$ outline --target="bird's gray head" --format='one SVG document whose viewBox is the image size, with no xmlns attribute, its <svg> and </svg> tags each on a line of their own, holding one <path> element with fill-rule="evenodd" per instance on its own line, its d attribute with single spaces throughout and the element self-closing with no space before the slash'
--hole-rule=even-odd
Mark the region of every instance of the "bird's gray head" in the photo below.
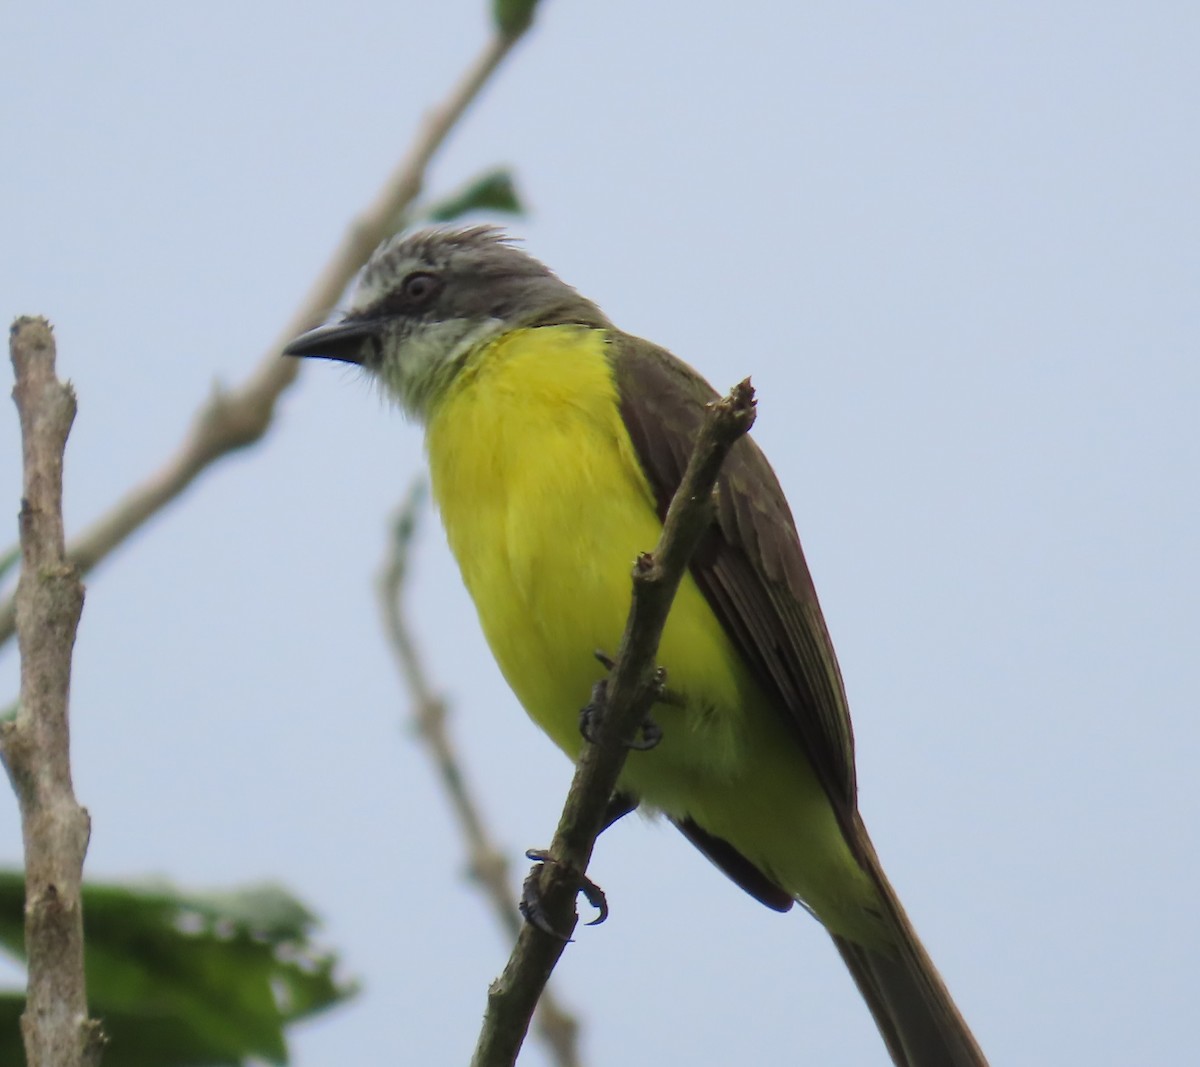
<svg viewBox="0 0 1200 1067">
<path fill-rule="evenodd" d="M 519 249 L 497 228 L 483 226 L 457 230 L 427 230 L 386 240 L 366 263 L 346 316 L 339 322 L 306 333 L 283 349 L 287 355 L 325 357 L 359 364 L 370 370 L 410 413 L 422 418 L 471 354 L 490 339 L 518 328 L 573 323 L 604 328 L 610 325 L 601 311 L 539 262 Z"/>
</svg>

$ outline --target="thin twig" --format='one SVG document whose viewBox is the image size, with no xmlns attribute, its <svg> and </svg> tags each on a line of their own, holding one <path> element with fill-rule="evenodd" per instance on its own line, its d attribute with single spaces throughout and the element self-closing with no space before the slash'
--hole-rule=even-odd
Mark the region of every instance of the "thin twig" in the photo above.
<svg viewBox="0 0 1200 1067">
<path fill-rule="evenodd" d="M 482 807 L 474 798 L 446 726 L 446 703 L 433 689 L 402 610 L 402 597 L 411 543 L 425 495 L 424 481 L 415 482 L 393 523 L 390 550 L 376 582 L 385 631 L 399 671 L 413 702 L 413 721 L 432 758 L 440 780 L 465 837 L 471 873 L 479 881 L 499 923 L 511 939 L 516 940 L 521 927 L 516 900 L 508 881 L 508 864 L 501 849 L 495 845 L 482 817 Z M 535 1020 L 536 1029 L 559 1067 L 579 1067 L 581 1062 L 578 1047 L 578 1019 L 560 1005 L 549 988 L 541 997 Z"/>
<path fill-rule="evenodd" d="M 640 556 L 634 567 L 632 607 L 606 687 L 606 709 L 593 744 L 585 742 L 547 860 L 536 871 L 537 897 L 550 927 L 569 936 L 577 921 L 575 901 L 632 739 L 646 717 L 663 683 L 654 663 L 664 624 L 687 564 L 712 520 L 712 495 L 724 459 L 737 440 L 746 433 L 754 421 L 754 395 L 748 379 L 733 388 L 728 397 L 712 403 L 681 484 L 672 500 L 655 552 Z M 508 1067 L 515 1062 L 539 996 L 567 943 L 531 923 L 526 923 L 502 975 L 489 988 L 487 1009 L 471 1067 Z"/>
<path fill-rule="evenodd" d="M 91 1067 L 99 1062 L 105 1041 L 99 1023 L 87 1017 L 80 882 L 90 831 L 90 818 L 74 797 L 69 760 L 68 700 L 72 651 L 83 602 L 83 588 L 78 571 L 65 558 L 62 510 L 63 453 L 76 410 L 74 391 L 55 377 L 55 341 L 47 320 L 23 317 L 12 324 L 10 350 L 16 381 L 13 393 L 21 425 L 24 479 L 20 523 L 22 569 L 15 596 L 21 668 L 20 699 L 16 720 L 0 725 L 0 752 L 20 805 L 26 869 L 25 933 L 29 983 L 22 1027 L 28 1067 Z"/>
<path fill-rule="evenodd" d="M 219 459 L 261 440 L 273 421 L 278 398 L 296 380 L 302 361 L 280 359 L 279 353 L 285 343 L 321 321 L 377 245 L 402 224 L 405 210 L 420 192 L 427 166 L 445 139 L 524 32 L 525 23 L 507 33 L 497 31 L 442 104 L 430 113 L 412 146 L 385 183 L 375 199 L 350 226 L 337 249 L 249 378 L 238 388 L 216 391 L 197 411 L 190 430 L 172 457 L 145 481 L 137 486 L 67 546 L 67 559 L 86 574 L 188 486 L 203 471 Z M 15 622 L 14 595 L 0 604 L 0 646 L 12 638 Z"/>
</svg>

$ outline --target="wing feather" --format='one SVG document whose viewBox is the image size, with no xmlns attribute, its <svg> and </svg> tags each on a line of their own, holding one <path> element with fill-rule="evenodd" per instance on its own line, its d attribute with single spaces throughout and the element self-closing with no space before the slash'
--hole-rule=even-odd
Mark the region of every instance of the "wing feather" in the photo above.
<svg viewBox="0 0 1200 1067">
<path fill-rule="evenodd" d="M 718 485 L 714 526 L 691 563 L 691 572 L 703 595 L 796 735 L 844 826 L 851 825 L 856 804 L 853 736 L 840 672 L 788 504 L 768 460 L 748 437 L 733 447 Z M 718 395 L 695 371 L 669 353 L 642 340 L 612 330 L 610 350 L 623 419 L 663 517 L 680 482 L 709 401 Z"/>
</svg>

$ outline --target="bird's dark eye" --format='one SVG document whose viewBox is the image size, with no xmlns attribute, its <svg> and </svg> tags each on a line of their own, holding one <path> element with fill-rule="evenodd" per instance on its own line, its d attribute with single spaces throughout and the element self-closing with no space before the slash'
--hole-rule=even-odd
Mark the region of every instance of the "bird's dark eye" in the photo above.
<svg viewBox="0 0 1200 1067">
<path fill-rule="evenodd" d="M 401 292 L 405 303 L 411 307 L 421 307 L 430 302 L 436 295 L 440 288 L 440 280 L 436 275 L 426 272 L 417 272 L 407 275 L 401 285 Z"/>
</svg>

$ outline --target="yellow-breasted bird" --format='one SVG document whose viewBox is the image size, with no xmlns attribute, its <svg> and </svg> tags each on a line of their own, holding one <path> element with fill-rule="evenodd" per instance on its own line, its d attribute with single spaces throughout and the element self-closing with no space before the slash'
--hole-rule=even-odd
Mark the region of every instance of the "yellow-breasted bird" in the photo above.
<svg viewBox="0 0 1200 1067">
<path fill-rule="evenodd" d="M 696 371 L 663 349 L 617 330 L 601 310 L 490 226 L 392 237 L 369 260 L 345 318 L 297 338 L 285 352 L 361 364 L 425 427 L 432 486 L 449 541 L 494 656 L 516 696 L 535 722 L 573 759 L 580 749 L 579 713 L 604 670 L 593 653 L 617 646 L 630 605 L 630 565 L 639 552 L 653 548 L 713 390 Z M 656 748 L 630 753 L 619 792 L 670 819 L 686 837 L 753 897 L 781 912 L 798 900 L 824 924 L 857 983 L 895 1063 L 909 1067 L 977 1067 L 986 1062 L 884 874 L 857 808 L 853 739 L 841 676 L 787 502 L 768 461 L 750 439 L 733 448 L 720 477 L 714 522 L 679 589 L 658 649 L 673 699 L 654 712 L 663 736 Z"/>
</svg>

